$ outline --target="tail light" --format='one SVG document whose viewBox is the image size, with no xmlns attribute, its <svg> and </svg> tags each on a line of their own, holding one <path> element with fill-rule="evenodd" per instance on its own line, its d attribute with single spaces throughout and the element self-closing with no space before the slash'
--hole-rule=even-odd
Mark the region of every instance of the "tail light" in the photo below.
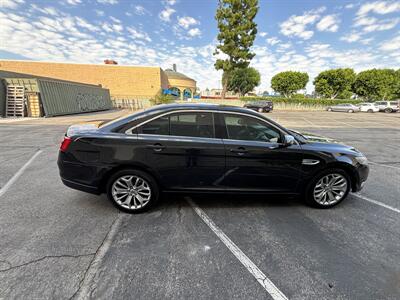
<svg viewBox="0 0 400 300">
<path fill-rule="evenodd" d="M 60 151 L 62 152 L 66 152 L 68 148 L 72 141 L 73 140 L 69 137 L 65 136 L 60 146 Z"/>
</svg>

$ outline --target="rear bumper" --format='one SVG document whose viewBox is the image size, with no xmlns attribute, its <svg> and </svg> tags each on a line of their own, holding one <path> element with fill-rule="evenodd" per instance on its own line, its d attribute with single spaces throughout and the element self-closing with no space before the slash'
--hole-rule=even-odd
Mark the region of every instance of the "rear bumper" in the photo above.
<svg viewBox="0 0 400 300">
<path fill-rule="evenodd" d="M 79 183 L 62 178 L 61 179 L 63 183 L 63 184 L 73 189 L 74 189 L 85 192 L 98 195 L 101 194 L 97 187 L 87 185 L 80 183 Z"/>
</svg>

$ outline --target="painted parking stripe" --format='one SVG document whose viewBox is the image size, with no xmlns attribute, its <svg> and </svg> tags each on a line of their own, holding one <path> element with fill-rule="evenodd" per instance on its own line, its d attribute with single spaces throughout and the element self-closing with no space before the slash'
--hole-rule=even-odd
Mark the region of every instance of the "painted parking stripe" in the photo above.
<svg viewBox="0 0 400 300">
<path fill-rule="evenodd" d="M 351 194 L 358 198 L 369 202 L 380 206 L 395 212 L 398 213 L 400 213 L 400 209 L 393 207 L 378 201 L 364 196 L 358 193 Z"/>
<path fill-rule="evenodd" d="M 20 169 L 12 176 L 12 177 L 0 190 L 0 197 L 6 193 L 7 191 L 17 180 L 25 171 L 29 166 L 36 158 L 38 155 L 42 153 L 42 150 L 38 150 Z"/>
<path fill-rule="evenodd" d="M 189 203 L 196 213 L 204 222 L 217 236 L 225 245 L 235 256 L 243 265 L 255 278 L 259 283 L 271 296 L 275 300 L 283 300 L 288 299 L 274 284 L 244 253 L 241 250 L 207 215 L 193 200 L 188 197 L 185 197 L 188 203 Z"/>
</svg>

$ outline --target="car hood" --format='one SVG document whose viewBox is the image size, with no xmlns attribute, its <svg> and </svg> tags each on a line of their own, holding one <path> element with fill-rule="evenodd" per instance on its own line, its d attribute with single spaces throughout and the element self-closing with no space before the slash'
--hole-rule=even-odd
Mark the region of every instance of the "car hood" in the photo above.
<svg viewBox="0 0 400 300">
<path fill-rule="evenodd" d="M 322 151 L 327 151 L 331 152 L 344 153 L 342 152 L 350 153 L 354 155 L 359 155 L 356 153 L 361 153 L 361 152 L 352 146 L 347 145 L 341 142 L 331 138 L 314 134 L 300 132 L 294 131 L 297 133 L 303 136 L 305 140 L 303 141 L 306 145 L 310 146 L 315 149 L 316 148 L 317 148 Z"/>
</svg>

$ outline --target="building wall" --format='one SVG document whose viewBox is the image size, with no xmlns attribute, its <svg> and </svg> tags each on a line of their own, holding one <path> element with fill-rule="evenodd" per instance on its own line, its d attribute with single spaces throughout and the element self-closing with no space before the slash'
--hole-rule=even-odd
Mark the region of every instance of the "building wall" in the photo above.
<svg viewBox="0 0 400 300">
<path fill-rule="evenodd" d="M 153 97 L 163 88 L 168 88 L 168 80 L 160 67 L 145 67 L 129 66 L 107 65 L 77 64 L 22 61 L 8 61 L 0 60 L 0 70 L 24 73 L 39 76 L 49 77 L 57 79 L 79 82 L 98 85 L 101 84 L 103 88 L 106 88 L 110 90 L 111 97 L 118 99 L 136 99 Z"/>
</svg>

